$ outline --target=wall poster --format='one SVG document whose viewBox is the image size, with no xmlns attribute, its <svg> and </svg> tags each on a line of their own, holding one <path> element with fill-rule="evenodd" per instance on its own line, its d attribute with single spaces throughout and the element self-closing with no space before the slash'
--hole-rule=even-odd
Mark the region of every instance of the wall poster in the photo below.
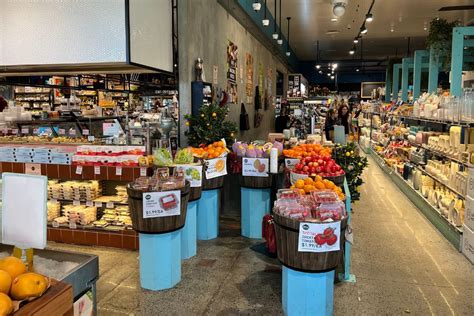
<svg viewBox="0 0 474 316">
<path fill-rule="evenodd" d="M 231 96 L 230 103 L 238 103 L 237 82 L 237 71 L 238 51 L 237 53 L 238 47 L 233 42 L 229 40 L 227 47 L 227 93 Z"/>
</svg>

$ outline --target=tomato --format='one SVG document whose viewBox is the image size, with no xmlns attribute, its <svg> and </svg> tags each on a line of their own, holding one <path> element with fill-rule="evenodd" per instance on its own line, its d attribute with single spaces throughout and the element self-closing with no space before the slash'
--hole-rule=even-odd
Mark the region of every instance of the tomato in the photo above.
<svg viewBox="0 0 474 316">
<path fill-rule="evenodd" d="M 326 239 L 327 244 L 330 246 L 334 245 L 337 241 L 337 236 L 334 234 L 331 235 L 327 238 Z"/>
<path fill-rule="evenodd" d="M 319 245 L 324 245 L 322 244 L 326 243 L 326 238 L 321 234 L 317 234 L 314 238 L 315 242 Z"/>
</svg>

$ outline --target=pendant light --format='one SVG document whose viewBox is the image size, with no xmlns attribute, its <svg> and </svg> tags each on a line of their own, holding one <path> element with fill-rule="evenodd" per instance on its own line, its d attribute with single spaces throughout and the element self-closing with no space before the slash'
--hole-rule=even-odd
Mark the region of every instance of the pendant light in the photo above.
<svg viewBox="0 0 474 316">
<path fill-rule="evenodd" d="M 369 23 L 373 21 L 373 17 L 372 13 L 368 13 L 366 16 L 366 22 L 367 22 Z"/>
<path fill-rule="evenodd" d="M 368 31 L 365 25 L 365 23 L 364 23 L 360 30 L 360 34 L 366 34 Z"/>
<path fill-rule="evenodd" d="M 278 39 L 279 35 L 277 31 L 277 0 L 274 0 L 274 31 L 272 35 L 273 39 L 276 40 Z"/>
<path fill-rule="evenodd" d="M 281 30 L 282 26 L 281 23 L 282 1 L 283 0 L 280 0 L 279 11 L 279 37 L 277 41 L 278 44 L 281 45 L 283 44 L 283 42 Z"/>
<path fill-rule="evenodd" d="M 287 41 L 287 45 L 286 56 L 290 57 L 289 56 L 291 55 L 289 43 L 290 41 L 290 23 L 291 17 L 287 17 L 288 24 Z"/>
<path fill-rule="evenodd" d="M 252 5 L 253 10 L 258 11 L 261 9 L 261 3 L 258 1 L 254 1 Z"/>
<path fill-rule="evenodd" d="M 265 27 L 269 26 L 270 21 L 269 20 L 267 17 L 267 0 L 265 0 L 264 3 L 264 19 L 262 21 L 263 26 Z"/>
</svg>

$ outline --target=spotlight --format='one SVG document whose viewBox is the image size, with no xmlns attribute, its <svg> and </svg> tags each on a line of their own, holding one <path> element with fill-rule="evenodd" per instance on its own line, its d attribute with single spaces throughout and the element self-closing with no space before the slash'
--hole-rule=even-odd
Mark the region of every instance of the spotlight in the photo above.
<svg viewBox="0 0 474 316">
<path fill-rule="evenodd" d="M 286 57 L 287 55 L 289 57 L 291 54 L 291 52 L 287 51 L 286 53 Z"/>
<path fill-rule="evenodd" d="M 319 65 L 320 64 L 316 65 L 316 69 L 320 69 L 322 67 Z"/>
<path fill-rule="evenodd" d="M 336 77 L 332 76 L 329 78 L 333 79 Z"/>
<path fill-rule="evenodd" d="M 323 74 L 323 73 L 320 69 L 319 74 Z"/>
<path fill-rule="evenodd" d="M 335 69 L 339 66 L 337 65 L 339 64 L 335 63 L 333 65 L 332 63 L 332 68 Z"/>
<path fill-rule="evenodd" d="M 358 37 L 357 36 L 356 39 L 355 37 L 353 41 L 356 45 L 359 41 Z"/>
<path fill-rule="evenodd" d="M 279 34 L 277 33 L 273 33 L 272 36 L 274 40 L 277 40 L 279 38 Z"/>
<path fill-rule="evenodd" d="M 332 75 L 329 73 L 327 73 L 327 76 L 330 77 Z"/>
<path fill-rule="evenodd" d="M 370 13 L 369 12 L 366 16 L 366 22 L 367 22 L 369 23 L 373 21 L 373 15 Z"/>
<path fill-rule="evenodd" d="M 336 17 L 340 17 L 345 14 L 345 9 L 348 3 L 348 0 L 332 0 L 333 8 L 333 13 Z"/>
<path fill-rule="evenodd" d="M 361 71 L 357 68 L 356 71 L 357 72 Z"/>
<path fill-rule="evenodd" d="M 363 25 L 360 31 L 361 34 L 366 34 L 368 31 L 365 25 Z"/>
<path fill-rule="evenodd" d="M 252 5 L 253 10 L 258 11 L 261 9 L 261 3 L 259 1 L 255 1 Z"/>
<path fill-rule="evenodd" d="M 263 26 L 265 27 L 269 26 L 270 20 L 268 19 L 263 19 L 262 22 Z"/>
<path fill-rule="evenodd" d="M 283 44 L 283 40 L 282 39 L 278 39 L 277 42 L 280 46 L 281 45 Z"/>
<path fill-rule="evenodd" d="M 354 55 L 355 52 L 354 49 L 351 49 L 349 52 L 350 55 Z"/>
</svg>

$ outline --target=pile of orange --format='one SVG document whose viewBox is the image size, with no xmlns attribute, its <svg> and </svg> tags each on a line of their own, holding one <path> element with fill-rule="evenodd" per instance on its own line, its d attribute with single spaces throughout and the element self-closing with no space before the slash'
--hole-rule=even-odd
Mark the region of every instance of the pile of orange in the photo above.
<svg viewBox="0 0 474 316">
<path fill-rule="evenodd" d="M 320 176 L 316 176 L 314 179 L 310 177 L 304 179 L 300 179 L 295 182 L 290 188 L 299 190 L 299 193 L 303 195 L 310 193 L 314 191 L 325 190 L 331 190 L 337 193 L 339 197 L 342 201 L 345 200 L 345 196 L 343 193 L 341 188 L 337 186 L 331 181 L 326 179 L 322 179 Z"/>
<path fill-rule="evenodd" d="M 207 159 L 211 159 L 219 157 L 224 153 L 227 151 L 225 144 L 223 141 L 218 141 L 208 145 L 203 145 L 197 148 L 193 147 L 192 152 L 195 157 Z"/>
<path fill-rule="evenodd" d="M 318 144 L 301 144 L 296 146 L 291 148 L 292 149 L 283 150 L 283 155 L 288 158 L 291 158 L 300 159 L 304 157 L 317 155 L 324 156 L 331 156 L 331 149 L 327 147 L 323 147 L 322 145 Z"/>
</svg>

